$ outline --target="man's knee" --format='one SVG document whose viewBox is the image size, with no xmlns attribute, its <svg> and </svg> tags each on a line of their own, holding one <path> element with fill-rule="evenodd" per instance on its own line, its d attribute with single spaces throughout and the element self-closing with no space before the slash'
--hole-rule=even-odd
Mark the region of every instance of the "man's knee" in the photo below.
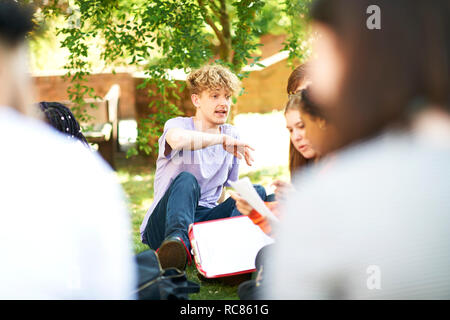
<svg viewBox="0 0 450 320">
<path fill-rule="evenodd" d="M 197 192 L 200 192 L 200 188 L 197 180 L 195 176 L 188 172 L 184 171 L 180 173 L 179 173 L 173 181 L 172 184 L 176 183 L 181 185 L 186 188 L 191 189 L 192 189 Z"/>
<path fill-rule="evenodd" d="M 254 185 L 253 185 L 256 191 L 262 200 L 265 201 L 267 196 L 266 193 L 266 191 L 264 187 L 260 185 L 256 184 Z"/>
<path fill-rule="evenodd" d="M 179 173 L 174 180 L 174 181 L 181 180 L 187 182 L 196 183 L 198 184 L 197 180 L 195 176 L 189 172 L 185 171 Z"/>
</svg>

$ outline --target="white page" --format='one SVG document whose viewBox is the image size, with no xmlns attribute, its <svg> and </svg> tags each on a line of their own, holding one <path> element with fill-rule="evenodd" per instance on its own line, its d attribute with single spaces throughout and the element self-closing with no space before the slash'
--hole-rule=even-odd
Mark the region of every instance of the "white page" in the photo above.
<svg viewBox="0 0 450 320">
<path fill-rule="evenodd" d="M 196 242 L 197 249 L 200 256 L 202 268 L 208 277 L 254 269 L 255 267 L 255 259 L 258 252 L 263 246 L 274 242 L 274 240 L 268 236 L 246 216 L 231 218 L 197 224 L 193 224 L 193 231 Z"/>
<path fill-rule="evenodd" d="M 244 178 L 234 182 L 229 181 L 230 184 L 240 195 L 243 198 L 258 212 L 265 217 L 269 219 L 269 221 L 278 221 L 278 219 L 267 207 L 262 200 L 254 188 L 248 177 Z"/>
</svg>

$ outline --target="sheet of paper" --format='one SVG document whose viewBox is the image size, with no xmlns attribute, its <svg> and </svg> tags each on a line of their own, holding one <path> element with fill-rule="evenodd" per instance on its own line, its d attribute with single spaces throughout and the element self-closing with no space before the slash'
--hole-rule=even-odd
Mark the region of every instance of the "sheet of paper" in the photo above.
<svg viewBox="0 0 450 320">
<path fill-rule="evenodd" d="M 278 221 L 278 219 L 267 207 L 257 193 L 248 177 L 244 178 L 234 182 L 229 182 L 230 184 L 240 195 L 243 198 L 257 211 L 262 215 L 273 221 Z"/>
<path fill-rule="evenodd" d="M 255 268 L 255 259 L 258 252 L 263 246 L 274 242 L 274 240 L 268 236 L 246 216 L 224 219 L 203 223 L 193 225 L 193 231 L 199 255 L 201 259 L 202 269 L 206 272 L 208 277 L 250 270 Z"/>
</svg>

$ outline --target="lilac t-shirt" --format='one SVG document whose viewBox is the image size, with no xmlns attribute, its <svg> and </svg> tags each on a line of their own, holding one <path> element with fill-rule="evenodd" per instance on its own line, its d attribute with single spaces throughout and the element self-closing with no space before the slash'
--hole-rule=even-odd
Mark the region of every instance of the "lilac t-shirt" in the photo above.
<svg viewBox="0 0 450 320">
<path fill-rule="evenodd" d="M 163 133 L 158 141 L 159 145 L 159 152 L 156 166 L 156 170 L 154 184 L 154 200 L 146 215 L 140 228 L 141 240 L 149 218 L 157 204 L 164 195 L 171 183 L 177 176 L 180 173 L 184 171 L 188 172 L 195 176 L 201 189 L 201 194 L 198 205 L 210 208 L 216 206 L 224 186 L 229 186 L 228 181 L 234 181 L 238 179 L 239 160 L 223 148 L 222 144 L 215 145 L 193 151 L 191 150 L 173 150 L 166 156 L 164 155 L 165 151 L 166 143 L 165 137 L 169 129 L 175 128 L 179 128 L 187 130 L 195 130 L 193 118 L 187 117 L 177 117 L 166 121 Z M 239 139 L 238 131 L 231 125 L 225 124 L 220 126 L 220 132 L 233 137 Z"/>
</svg>

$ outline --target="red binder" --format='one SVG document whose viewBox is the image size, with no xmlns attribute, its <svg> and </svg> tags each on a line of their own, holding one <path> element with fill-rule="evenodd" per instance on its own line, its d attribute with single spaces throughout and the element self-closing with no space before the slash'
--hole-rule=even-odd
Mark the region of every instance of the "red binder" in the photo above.
<svg viewBox="0 0 450 320">
<path fill-rule="evenodd" d="M 246 216 L 240 216 L 190 224 L 188 233 L 192 248 L 196 266 L 199 272 L 206 278 L 216 278 L 236 275 L 255 271 L 255 259 L 259 250 L 264 246 L 274 242 L 274 240 L 267 235 Z"/>
</svg>

